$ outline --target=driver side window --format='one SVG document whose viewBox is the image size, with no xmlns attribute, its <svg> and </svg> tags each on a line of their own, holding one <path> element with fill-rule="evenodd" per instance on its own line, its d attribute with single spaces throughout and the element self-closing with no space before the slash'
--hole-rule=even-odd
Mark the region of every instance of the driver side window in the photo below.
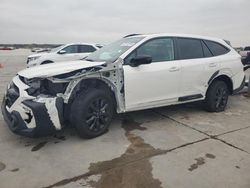
<svg viewBox="0 0 250 188">
<path fill-rule="evenodd" d="M 67 51 L 66 52 L 66 54 L 77 53 L 78 53 L 78 46 L 76 45 L 72 45 L 68 46 L 61 50 Z"/>
<path fill-rule="evenodd" d="M 130 64 L 128 63 L 132 60 L 130 59 L 141 56 L 151 56 L 152 58 L 152 62 L 161 62 L 170 61 L 174 60 L 174 44 L 173 39 L 169 38 L 157 38 L 159 39 L 154 39 L 149 41 L 145 43 L 140 46 L 128 56 L 125 60 L 125 64 Z"/>
</svg>

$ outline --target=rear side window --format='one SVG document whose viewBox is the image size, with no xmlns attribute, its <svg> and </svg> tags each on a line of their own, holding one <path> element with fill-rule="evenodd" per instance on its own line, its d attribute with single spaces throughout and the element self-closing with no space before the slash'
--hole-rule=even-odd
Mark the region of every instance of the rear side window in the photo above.
<svg viewBox="0 0 250 188">
<path fill-rule="evenodd" d="M 202 46 L 204 54 L 204 57 L 212 57 L 213 55 L 204 42 L 202 42 Z"/>
<path fill-rule="evenodd" d="M 79 53 L 90 53 L 96 51 L 96 50 L 93 46 L 89 45 L 79 45 Z"/>
<path fill-rule="evenodd" d="M 190 59 L 203 58 L 203 51 L 201 41 L 197 39 L 179 38 L 178 39 L 178 47 L 179 59 Z"/>
<path fill-rule="evenodd" d="M 228 49 L 222 45 L 218 43 L 210 41 L 206 41 L 206 40 L 204 41 L 207 46 L 210 50 L 214 56 L 217 56 L 225 54 L 229 52 L 229 49 Z"/>
<path fill-rule="evenodd" d="M 73 53 L 77 53 L 78 51 L 77 45 L 72 45 L 68 46 L 61 50 L 67 51 L 65 52 L 68 54 Z"/>
</svg>

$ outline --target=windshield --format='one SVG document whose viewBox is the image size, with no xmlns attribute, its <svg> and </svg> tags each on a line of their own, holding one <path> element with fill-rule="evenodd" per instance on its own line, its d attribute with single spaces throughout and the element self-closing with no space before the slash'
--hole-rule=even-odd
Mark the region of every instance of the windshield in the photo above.
<svg viewBox="0 0 250 188">
<path fill-rule="evenodd" d="M 113 62 L 117 60 L 120 56 L 130 48 L 143 39 L 145 37 L 133 37 L 131 38 L 124 38 L 122 39 L 105 46 L 89 55 L 86 59 L 86 60 L 93 61 L 100 61 Z"/>
</svg>

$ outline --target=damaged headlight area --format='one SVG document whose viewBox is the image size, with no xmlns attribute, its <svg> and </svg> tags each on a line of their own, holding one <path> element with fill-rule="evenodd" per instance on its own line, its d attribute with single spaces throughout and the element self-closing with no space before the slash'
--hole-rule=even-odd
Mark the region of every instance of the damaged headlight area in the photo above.
<svg viewBox="0 0 250 188">
<path fill-rule="evenodd" d="M 55 83 L 48 79 L 47 78 L 45 79 L 40 78 L 28 79 L 20 76 L 20 78 L 26 85 L 30 86 L 27 90 L 26 88 L 27 93 L 31 96 L 37 97 L 38 96 L 41 94 L 51 96 L 55 96 L 60 93 L 64 93 L 69 83 L 67 82 L 59 83 Z"/>
<path fill-rule="evenodd" d="M 28 57 L 27 62 L 28 64 L 28 62 L 36 60 L 42 56 L 35 56 L 33 57 Z"/>
</svg>

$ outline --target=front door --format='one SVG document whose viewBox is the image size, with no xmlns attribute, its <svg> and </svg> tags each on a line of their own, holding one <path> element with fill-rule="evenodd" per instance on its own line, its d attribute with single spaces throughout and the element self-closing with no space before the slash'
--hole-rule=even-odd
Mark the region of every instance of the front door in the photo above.
<svg viewBox="0 0 250 188">
<path fill-rule="evenodd" d="M 181 67 L 179 63 L 175 61 L 174 44 L 174 40 L 171 38 L 155 38 L 157 39 L 152 39 L 146 42 L 140 46 L 129 55 L 124 61 L 124 67 L 123 65 L 124 72 L 125 106 L 127 111 L 137 110 L 142 109 L 155 107 L 159 106 L 163 106 L 170 103 L 174 103 L 178 101 L 180 85 L 180 73 Z M 144 55 L 148 55 L 152 57 L 152 63 L 150 64 L 141 65 L 137 67 L 133 67 L 129 65 L 130 60 L 135 57 Z"/>
</svg>

